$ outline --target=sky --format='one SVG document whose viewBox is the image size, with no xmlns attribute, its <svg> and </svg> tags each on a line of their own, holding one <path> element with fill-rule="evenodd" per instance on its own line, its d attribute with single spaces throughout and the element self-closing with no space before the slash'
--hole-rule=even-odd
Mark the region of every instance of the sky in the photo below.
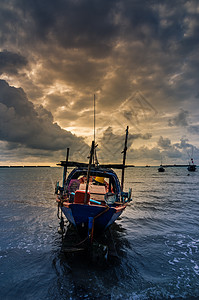
<svg viewBox="0 0 199 300">
<path fill-rule="evenodd" d="M 193 154 L 195 163 L 199 164 L 199 49 L 199 2 L 195 0 L 176 0 L 170 1 L 144 0 L 0 0 L 0 165 L 54 165 L 65 158 L 66 148 L 70 147 L 70 159 L 86 162 L 93 137 L 93 101 L 95 93 L 96 113 L 96 134 L 97 150 L 99 162 L 122 162 L 121 151 L 124 147 L 125 129 L 129 125 L 127 163 L 137 165 L 147 165 L 172 164 L 186 164 Z"/>
</svg>

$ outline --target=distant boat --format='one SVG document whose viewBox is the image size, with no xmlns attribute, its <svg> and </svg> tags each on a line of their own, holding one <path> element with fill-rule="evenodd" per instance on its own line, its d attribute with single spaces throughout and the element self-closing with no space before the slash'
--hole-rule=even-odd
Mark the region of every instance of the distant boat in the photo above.
<svg viewBox="0 0 199 300">
<path fill-rule="evenodd" d="M 196 171 L 196 165 L 194 163 L 193 158 L 191 158 L 191 162 L 189 162 L 188 168 L 187 166 L 188 171 L 192 172 Z"/>
<path fill-rule="evenodd" d="M 188 154 L 190 158 L 189 164 L 187 168 L 188 170 L 188 171 L 192 172 L 196 171 L 196 165 L 194 164 L 193 157 L 193 145 L 192 148 L 192 152 L 191 157 L 188 152 Z"/>
<path fill-rule="evenodd" d="M 151 166 L 147 165 L 146 165 L 147 168 Z"/>
<path fill-rule="evenodd" d="M 158 172 L 165 172 L 165 169 L 162 164 L 162 156 L 161 159 L 161 163 L 159 169 L 158 167 Z"/>
<path fill-rule="evenodd" d="M 158 172 L 165 172 L 165 169 L 162 165 L 162 163 L 158 169 Z"/>
</svg>

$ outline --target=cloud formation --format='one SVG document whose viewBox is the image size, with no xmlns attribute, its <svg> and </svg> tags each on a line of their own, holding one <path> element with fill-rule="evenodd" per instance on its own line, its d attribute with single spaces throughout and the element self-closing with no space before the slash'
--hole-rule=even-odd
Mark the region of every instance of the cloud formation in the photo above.
<svg viewBox="0 0 199 300">
<path fill-rule="evenodd" d="M 0 112 L 3 121 L 2 125 L 5 130 L 1 132 L 1 139 L 6 143 L 44 151 L 57 151 L 64 148 L 64 140 L 72 146 L 77 138 L 70 130 L 81 136 L 91 133 L 93 125 L 93 94 L 96 93 L 97 105 L 97 120 L 101 141 L 106 137 L 102 134 L 113 128 L 111 135 L 122 135 L 115 130 L 130 125 L 133 134 L 141 134 L 134 142 L 140 144 L 140 153 L 147 149 L 149 153 L 172 149 L 172 141 L 177 144 L 186 133 L 193 143 L 197 143 L 199 110 L 198 105 L 198 63 L 199 39 L 198 35 L 199 21 L 199 5 L 197 0 L 176 0 L 175 3 L 146 0 L 123 1 L 119 0 L 56 0 L 31 1 L 21 0 L 2 0 L 0 8 L 0 75 L 10 86 L 6 88 L 5 81 L 1 86 L 2 94 Z M 152 133 L 152 138 L 143 139 L 146 132 Z M 27 122 L 32 118 L 32 123 Z M 152 149 L 159 147 L 157 151 Z"/>
<path fill-rule="evenodd" d="M 4 73 L 6 74 L 17 75 L 18 73 L 18 69 L 20 69 L 26 66 L 27 65 L 27 61 L 26 58 L 19 54 L 7 51 L 8 50 L 3 50 L 5 51 L 0 52 L 0 75 Z"/>
<path fill-rule="evenodd" d="M 190 93 L 194 96 L 198 95 L 197 80 L 197 70 L 196 66 L 198 62 L 197 53 L 198 42 L 197 33 L 198 24 L 197 11 L 197 2 L 181 0 L 175 5 L 168 3 L 161 4 L 157 1 L 100 1 L 95 0 L 77 1 L 41 1 L 21 1 L 14 2 L 8 1 L 2 6 L 1 13 L 1 40 L 11 48 L 17 45 L 20 51 L 30 61 L 42 65 L 41 72 L 36 79 L 43 80 L 43 84 L 52 83 L 56 80 L 64 82 L 69 86 L 78 88 L 78 92 L 86 93 L 82 89 L 92 92 L 97 90 L 101 91 L 101 101 L 108 98 L 109 103 L 120 103 L 137 89 L 143 91 L 147 97 L 156 90 L 153 101 L 157 103 L 161 97 L 166 97 L 170 105 L 175 97 L 175 102 L 182 103 Z M 9 31 L 15 25 L 15 30 Z"/>
<path fill-rule="evenodd" d="M 77 137 L 70 132 L 67 131 L 60 128 L 60 126 L 53 122 L 53 118 L 52 114 L 40 105 L 36 110 L 32 103 L 28 100 L 26 95 L 22 89 L 18 89 L 10 86 L 5 81 L 1 80 L 0 81 L 0 140 L 8 142 L 7 148 L 27 147 L 29 150 L 34 149 L 45 151 L 55 151 L 64 150 L 68 147 L 70 147 L 73 153 L 86 145 L 82 139 Z"/>
<path fill-rule="evenodd" d="M 172 119 L 169 120 L 169 124 L 168 125 L 172 127 L 173 126 L 181 126 L 185 127 L 188 126 L 188 122 L 187 117 L 189 116 L 189 112 L 182 109 L 181 110 L 177 116 Z"/>
</svg>

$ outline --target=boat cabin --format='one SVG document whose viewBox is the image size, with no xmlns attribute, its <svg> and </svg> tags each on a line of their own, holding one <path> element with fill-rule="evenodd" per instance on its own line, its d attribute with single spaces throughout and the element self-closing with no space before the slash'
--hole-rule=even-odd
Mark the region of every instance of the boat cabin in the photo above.
<svg viewBox="0 0 199 300">
<path fill-rule="evenodd" d="M 117 176 L 115 172 L 111 169 L 107 169 L 99 168 L 97 169 L 91 168 L 86 203 L 93 204 L 101 204 L 99 205 L 113 204 L 116 202 L 120 201 L 121 190 L 119 181 Z M 69 202 L 74 203 L 84 203 L 85 197 L 86 186 L 87 174 L 87 168 L 77 167 L 70 174 L 67 179 L 65 187 L 65 191 L 69 198 Z"/>
</svg>

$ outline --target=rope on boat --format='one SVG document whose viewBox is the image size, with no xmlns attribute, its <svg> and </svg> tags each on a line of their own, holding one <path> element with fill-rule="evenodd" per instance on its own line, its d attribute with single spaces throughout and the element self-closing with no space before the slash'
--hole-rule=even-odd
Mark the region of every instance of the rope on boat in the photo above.
<svg viewBox="0 0 199 300">
<path fill-rule="evenodd" d="M 93 220 L 91 232 L 91 244 L 93 242 L 94 228 L 94 222 L 96 218 L 97 218 L 109 210 L 110 208 L 108 205 L 105 210 L 101 212 L 97 215 L 94 217 L 93 216 Z"/>
<path fill-rule="evenodd" d="M 59 216 L 59 211 L 60 207 L 63 207 L 63 201 L 64 201 L 62 197 L 61 196 L 60 201 L 58 204 L 58 208 L 57 215 L 58 219 L 60 219 L 60 227 L 58 231 L 61 235 L 62 233 L 62 239 L 63 241 L 63 236 L 65 232 L 64 223 L 64 221 L 62 209 L 61 210 L 61 216 Z"/>
</svg>

